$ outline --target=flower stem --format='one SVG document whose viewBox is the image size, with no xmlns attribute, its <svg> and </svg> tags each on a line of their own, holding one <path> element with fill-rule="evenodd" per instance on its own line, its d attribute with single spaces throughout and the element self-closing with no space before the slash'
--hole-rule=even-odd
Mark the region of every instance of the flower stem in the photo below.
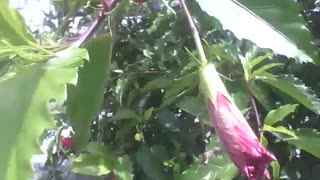
<svg viewBox="0 0 320 180">
<path fill-rule="evenodd" d="M 199 54 L 201 62 L 203 65 L 207 64 L 207 60 L 204 51 L 201 41 L 198 31 L 196 27 L 189 11 L 186 5 L 185 0 L 180 0 L 180 1 L 182 5 L 188 20 L 189 26 L 192 32 L 193 37 L 196 45 L 197 50 Z"/>
<path fill-rule="evenodd" d="M 106 17 L 106 16 L 102 11 L 99 15 L 92 23 L 88 28 L 80 37 L 74 44 L 75 45 L 78 47 L 82 47 L 87 40 L 92 36 L 101 24 Z"/>
<path fill-rule="evenodd" d="M 261 122 L 258 110 L 254 97 L 251 95 L 250 99 L 251 103 L 251 105 L 253 109 L 255 115 L 257 130 L 257 137 L 260 138 L 261 130 Z"/>
</svg>

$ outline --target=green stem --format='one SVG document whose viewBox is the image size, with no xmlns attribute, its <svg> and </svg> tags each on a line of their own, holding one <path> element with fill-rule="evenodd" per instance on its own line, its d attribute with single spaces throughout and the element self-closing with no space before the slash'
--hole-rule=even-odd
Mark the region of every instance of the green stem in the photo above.
<svg viewBox="0 0 320 180">
<path fill-rule="evenodd" d="M 34 48 L 42 52 L 47 55 L 53 56 L 54 54 L 54 53 L 46 49 L 45 49 L 39 45 L 30 41 L 29 40 L 28 45 L 29 45 Z"/>
<path fill-rule="evenodd" d="M 186 15 L 189 23 L 190 28 L 192 32 L 193 37 L 196 45 L 197 50 L 199 54 L 201 62 L 203 65 L 207 64 L 207 60 L 205 54 L 201 41 L 198 31 L 196 27 L 189 11 L 186 5 L 185 0 L 180 0 Z"/>
<path fill-rule="evenodd" d="M 72 17 L 73 19 L 76 14 L 80 6 L 81 6 L 82 0 L 76 0 L 72 5 L 71 9 L 69 10 L 60 26 L 59 26 L 57 31 L 56 33 L 59 37 L 59 35 L 63 35 L 71 21 L 70 19 L 71 19 Z"/>
</svg>

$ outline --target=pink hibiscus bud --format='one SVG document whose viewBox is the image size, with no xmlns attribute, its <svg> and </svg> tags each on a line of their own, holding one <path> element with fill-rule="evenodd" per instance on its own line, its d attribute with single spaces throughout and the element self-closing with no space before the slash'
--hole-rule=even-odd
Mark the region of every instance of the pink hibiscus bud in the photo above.
<svg viewBox="0 0 320 180">
<path fill-rule="evenodd" d="M 267 169 L 272 161 L 276 160 L 275 156 L 264 148 L 240 111 L 234 103 L 228 93 L 213 64 L 209 64 L 204 66 L 200 73 L 201 87 L 207 97 L 208 110 L 210 118 L 212 122 L 225 151 L 233 162 L 239 169 L 243 173 L 251 180 L 259 179 L 263 177 L 269 179 L 271 178 Z"/>
</svg>

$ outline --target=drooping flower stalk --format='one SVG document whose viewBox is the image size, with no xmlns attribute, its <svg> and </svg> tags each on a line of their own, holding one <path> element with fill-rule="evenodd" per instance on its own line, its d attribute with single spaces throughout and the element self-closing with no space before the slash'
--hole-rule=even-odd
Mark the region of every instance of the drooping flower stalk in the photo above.
<svg viewBox="0 0 320 180">
<path fill-rule="evenodd" d="M 264 148 L 240 111 L 234 103 L 213 64 L 208 63 L 207 59 L 206 59 L 199 35 L 190 14 L 184 1 L 185 0 L 181 0 L 181 3 L 184 9 L 199 53 L 202 66 L 200 72 L 200 87 L 206 98 L 209 115 L 211 121 L 222 144 L 224 149 L 230 158 L 243 174 L 244 174 L 251 180 L 259 179 L 263 177 L 269 179 L 271 178 L 267 169 L 271 162 L 276 159 L 273 155 Z"/>
</svg>

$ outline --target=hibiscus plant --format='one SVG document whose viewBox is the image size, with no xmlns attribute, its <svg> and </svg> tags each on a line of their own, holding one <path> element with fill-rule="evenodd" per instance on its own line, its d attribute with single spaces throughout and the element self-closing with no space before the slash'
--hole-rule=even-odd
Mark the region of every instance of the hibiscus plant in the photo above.
<svg viewBox="0 0 320 180">
<path fill-rule="evenodd" d="M 316 33 L 310 32 L 306 19 L 311 17 L 302 9 L 311 1 L 277 0 L 90 0 L 51 0 L 41 26 L 34 30 L 21 10 L 9 0 L 1 0 L 0 11 L 0 118 L 0 179 L 16 180 L 33 179 L 58 179 L 58 171 L 90 176 L 94 179 L 139 180 L 237 179 L 318 179 L 320 160 L 320 130 L 319 49 L 315 42 Z M 48 172 L 40 177 L 30 163 L 39 153 L 45 157 L 44 169 Z M 70 162 L 67 168 L 63 165 L 66 161 Z"/>
</svg>

